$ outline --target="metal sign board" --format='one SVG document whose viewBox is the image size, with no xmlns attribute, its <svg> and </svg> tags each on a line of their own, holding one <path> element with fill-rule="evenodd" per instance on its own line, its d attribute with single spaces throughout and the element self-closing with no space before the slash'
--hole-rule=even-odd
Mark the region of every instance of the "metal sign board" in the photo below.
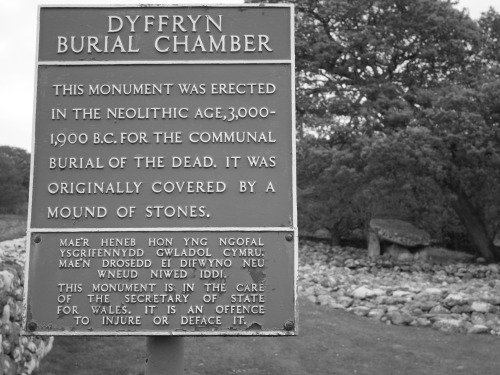
<svg viewBox="0 0 500 375">
<path fill-rule="evenodd" d="M 295 284 L 297 241 L 295 174 L 293 11 L 292 5 L 243 6 L 167 6 L 39 7 L 39 42 L 28 234 L 31 238 L 26 281 L 25 332 L 33 334 L 96 334 L 199 335 L 296 334 Z"/>
</svg>

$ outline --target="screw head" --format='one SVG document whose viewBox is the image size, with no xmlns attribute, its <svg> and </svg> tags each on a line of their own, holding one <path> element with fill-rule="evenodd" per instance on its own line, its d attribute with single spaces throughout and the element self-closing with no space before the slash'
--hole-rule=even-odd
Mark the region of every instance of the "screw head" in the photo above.
<svg viewBox="0 0 500 375">
<path fill-rule="evenodd" d="M 288 331 L 289 331 L 293 330 L 295 326 L 294 321 L 290 320 L 287 320 L 284 325 L 284 329 Z"/>
<path fill-rule="evenodd" d="M 37 325 L 36 322 L 29 322 L 27 325 L 28 330 L 31 331 L 35 331 L 37 329 Z"/>
<path fill-rule="evenodd" d="M 293 241 L 294 236 L 293 235 L 293 234 L 288 233 L 287 235 L 286 233 L 285 239 L 290 242 Z"/>
</svg>

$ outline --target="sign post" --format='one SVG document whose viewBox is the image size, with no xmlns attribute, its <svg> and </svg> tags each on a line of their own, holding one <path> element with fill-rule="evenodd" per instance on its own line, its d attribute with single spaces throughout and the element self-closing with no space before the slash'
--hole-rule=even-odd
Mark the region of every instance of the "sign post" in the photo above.
<svg viewBox="0 0 500 375">
<path fill-rule="evenodd" d="M 183 359 L 184 355 L 184 337 L 179 337 L 153 336 L 147 338 L 147 356 L 145 370 L 145 375 L 182 375 L 184 371 L 184 363 Z"/>
<path fill-rule="evenodd" d="M 155 337 L 149 341 L 151 359 L 156 357 L 153 347 L 178 345 L 183 336 L 238 335 L 295 335 L 297 331 L 296 293 L 297 237 L 295 165 L 293 6 L 277 5 L 213 6 L 164 6 L 40 7 L 33 151 L 28 235 L 30 239 L 25 294 L 25 335 L 142 335 Z M 160 341 L 159 335 L 180 339 Z"/>
</svg>

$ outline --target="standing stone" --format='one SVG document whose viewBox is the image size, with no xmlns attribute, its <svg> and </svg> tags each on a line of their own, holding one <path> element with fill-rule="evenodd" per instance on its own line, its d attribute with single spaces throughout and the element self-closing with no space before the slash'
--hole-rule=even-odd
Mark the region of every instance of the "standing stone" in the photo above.
<svg viewBox="0 0 500 375">
<path fill-rule="evenodd" d="M 493 244 L 496 247 L 500 247 L 500 230 L 496 230 L 498 231 L 496 232 L 494 237 Z"/>
<path fill-rule="evenodd" d="M 370 229 L 368 232 L 368 253 L 369 257 L 374 258 L 381 256 L 380 243 L 376 233 Z"/>
</svg>

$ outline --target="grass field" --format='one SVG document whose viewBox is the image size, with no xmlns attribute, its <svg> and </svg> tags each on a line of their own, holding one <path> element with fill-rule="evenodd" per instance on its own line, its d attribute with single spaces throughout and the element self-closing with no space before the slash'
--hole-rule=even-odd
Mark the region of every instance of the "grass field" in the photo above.
<svg viewBox="0 0 500 375">
<path fill-rule="evenodd" d="M 233 374 L 256 375 L 356 374 L 377 375 L 454 375 L 467 374 L 496 375 L 500 373 L 498 353 L 500 346 L 500 339 L 489 335 L 469 335 L 447 334 L 427 328 L 416 328 L 386 325 L 345 312 L 314 305 L 305 300 L 300 300 L 300 333 L 298 337 L 259 338 L 239 337 L 185 338 L 185 375 L 229 375 Z M 138 375 L 143 373 L 146 339 L 142 337 L 111 338 L 107 337 L 60 337 L 55 340 L 54 350 L 43 361 L 39 374 L 44 375 L 70 374 L 75 375 Z"/>
</svg>

